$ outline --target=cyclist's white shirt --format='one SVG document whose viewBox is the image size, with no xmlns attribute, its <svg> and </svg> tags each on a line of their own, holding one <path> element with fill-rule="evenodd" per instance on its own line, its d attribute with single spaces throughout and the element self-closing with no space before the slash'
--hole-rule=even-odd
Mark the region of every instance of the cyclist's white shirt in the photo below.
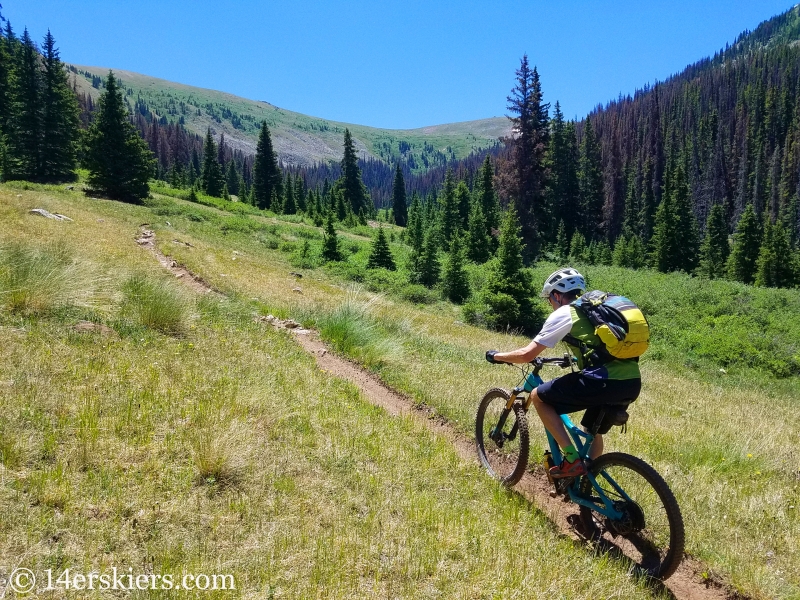
<svg viewBox="0 0 800 600">
<path fill-rule="evenodd" d="M 566 336 L 570 333 L 573 323 L 571 308 L 569 304 L 557 308 L 545 321 L 540 332 L 533 340 L 534 341 L 548 348 L 552 348 Z"/>
</svg>

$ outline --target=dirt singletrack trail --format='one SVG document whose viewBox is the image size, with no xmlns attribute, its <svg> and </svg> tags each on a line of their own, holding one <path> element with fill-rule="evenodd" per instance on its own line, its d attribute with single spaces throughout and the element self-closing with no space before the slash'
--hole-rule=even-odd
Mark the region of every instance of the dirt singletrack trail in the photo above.
<svg viewBox="0 0 800 600">
<path fill-rule="evenodd" d="M 288 332 L 305 351 L 314 356 L 319 367 L 334 376 L 349 381 L 358 387 L 365 399 L 382 408 L 390 415 L 408 417 L 451 443 L 463 461 L 478 462 L 475 442 L 424 405 L 417 405 L 409 398 L 385 385 L 376 375 L 349 361 L 332 353 L 315 331 L 301 328 L 298 323 L 290 319 L 282 320 L 272 317 L 259 317 L 258 321 Z M 551 495 L 552 488 L 542 467 L 534 465 L 513 489 L 546 514 L 562 534 L 578 542 L 587 543 L 576 525 L 578 512 L 576 506 Z M 687 556 L 673 575 L 664 582 L 653 582 L 654 591 L 666 591 L 677 600 L 748 600 L 744 596 L 713 579 L 704 578 L 701 574 L 706 570 L 702 564 Z M 197 292 L 220 294 L 203 280 L 156 249 L 154 233 L 143 226 L 136 243 L 154 254 L 159 263 Z"/>
</svg>

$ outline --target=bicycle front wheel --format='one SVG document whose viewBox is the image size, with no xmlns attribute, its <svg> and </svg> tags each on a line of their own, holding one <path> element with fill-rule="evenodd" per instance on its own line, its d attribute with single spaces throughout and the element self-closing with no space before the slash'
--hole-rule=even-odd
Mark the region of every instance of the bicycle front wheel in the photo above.
<svg viewBox="0 0 800 600">
<path fill-rule="evenodd" d="M 490 474 L 507 486 L 513 486 L 521 479 L 527 466 L 529 451 L 529 434 L 526 413 L 520 403 L 516 402 L 509 413 L 505 414 L 506 406 L 510 396 L 508 391 L 497 387 L 488 391 L 481 401 L 476 415 L 476 444 L 480 461 Z"/>
<path fill-rule="evenodd" d="M 590 464 L 589 470 L 604 494 L 622 514 L 621 518 L 613 519 L 585 506 L 580 507 L 581 520 L 589 535 L 611 549 L 620 552 L 650 576 L 665 579 L 674 573 L 682 559 L 684 547 L 684 526 L 678 503 L 667 484 L 655 469 L 639 458 L 622 453 L 610 453 L 601 456 Z M 580 483 L 581 494 L 600 507 L 604 503 L 588 478 L 584 476 Z"/>
</svg>

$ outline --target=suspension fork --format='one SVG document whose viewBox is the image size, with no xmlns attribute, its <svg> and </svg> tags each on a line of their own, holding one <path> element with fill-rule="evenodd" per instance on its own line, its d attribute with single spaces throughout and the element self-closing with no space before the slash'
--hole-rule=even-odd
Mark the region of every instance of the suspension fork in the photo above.
<svg viewBox="0 0 800 600">
<path fill-rule="evenodd" d="M 515 422 L 511 430 L 507 435 L 502 432 L 508 417 L 512 412 L 514 403 L 518 397 L 519 393 L 523 391 L 521 388 L 515 388 L 512 392 L 506 405 L 499 418 L 497 423 L 488 436 L 501 448 L 506 439 L 515 439 L 518 428 L 518 422 Z"/>
</svg>

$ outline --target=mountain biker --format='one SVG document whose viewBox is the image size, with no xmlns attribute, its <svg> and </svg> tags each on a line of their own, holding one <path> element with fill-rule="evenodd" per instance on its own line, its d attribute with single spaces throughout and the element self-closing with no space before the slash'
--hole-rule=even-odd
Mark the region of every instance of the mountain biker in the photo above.
<svg viewBox="0 0 800 600">
<path fill-rule="evenodd" d="M 541 384 L 531 393 L 532 403 L 544 425 L 553 436 L 565 455 L 562 463 L 549 469 L 550 477 L 557 478 L 581 476 L 586 473 L 586 467 L 568 436 L 559 415 L 586 410 L 581 423 L 587 429 L 597 418 L 603 405 L 630 403 L 638 398 L 641 388 L 641 376 L 637 359 L 586 360 L 578 348 L 565 340 L 578 362 L 579 370 Z M 491 363 L 529 363 L 547 348 L 552 348 L 568 335 L 590 346 L 602 345 L 593 325 L 571 303 L 585 292 L 585 279 L 576 269 L 562 268 L 551 274 L 543 285 L 541 297 L 548 300 L 554 312 L 547 318 L 540 331 L 527 346 L 508 352 L 486 351 L 486 359 Z M 601 434 L 596 434 L 588 455 L 592 460 L 603 453 L 603 439 Z"/>
</svg>

